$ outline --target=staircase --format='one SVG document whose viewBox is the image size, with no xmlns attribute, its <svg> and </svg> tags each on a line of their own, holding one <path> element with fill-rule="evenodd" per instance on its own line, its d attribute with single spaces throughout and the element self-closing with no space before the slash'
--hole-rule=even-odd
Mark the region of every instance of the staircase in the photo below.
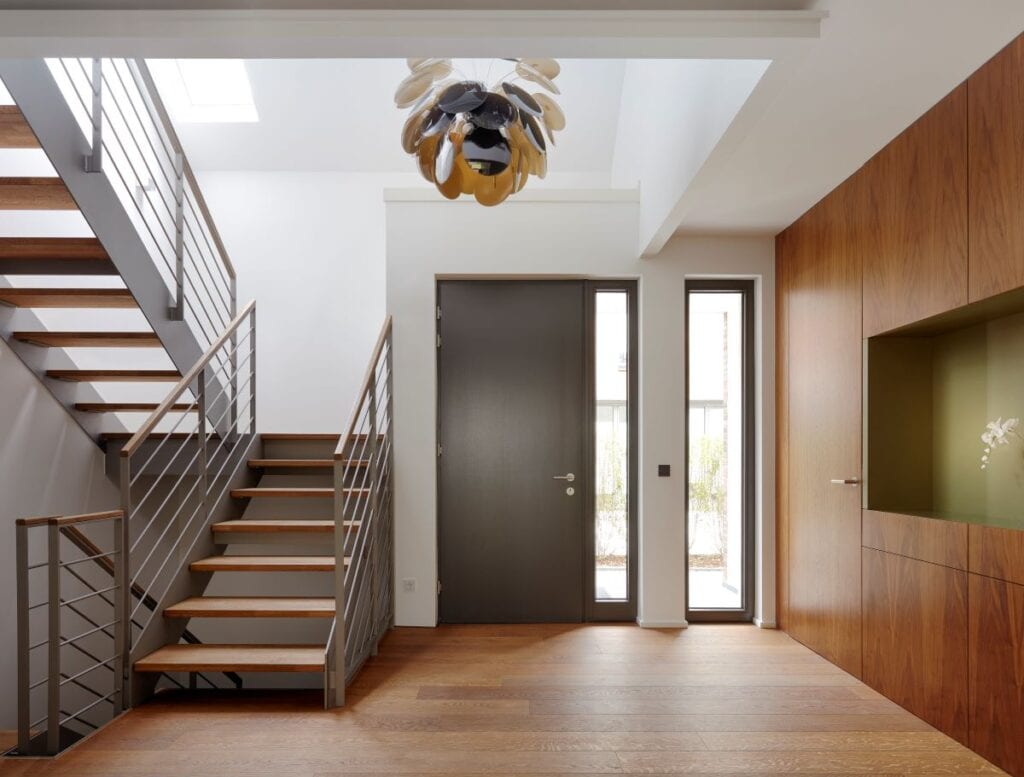
<svg viewBox="0 0 1024 777">
<path fill-rule="evenodd" d="M 334 551 L 334 453 L 339 441 L 339 435 L 262 434 L 260 456 L 248 459 L 247 467 L 261 476 L 256 487 L 235 489 L 229 493 L 242 512 L 238 519 L 213 523 L 209 528 L 220 553 L 197 559 L 188 566 L 195 575 L 229 575 L 236 578 L 247 572 L 250 589 L 279 591 L 284 582 L 266 579 L 265 572 L 277 578 L 290 577 L 291 587 L 301 590 L 321 590 L 322 596 L 220 595 L 191 596 L 164 608 L 164 617 L 178 619 L 318 619 L 319 625 L 297 624 L 304 632 L 318 637 L 316 644 L 262 644 L 258 637 L 267 630 L 251 623 L 249 630 L 258 641 L 248 644 L 167 645 L 135 662 L 136 672 L 163 673 L 169 665 L 179 672 L 225 671 L 275 672 L 323 672 L 329 624 L 336 614 L 332 575 L 336 566 Z M 246 588 L 246 584 L 214 577 L 209 587 L 235 591 Z M 282 631 L 292 634 L 298 626 L 292 621 Z M 347 521 L 342 530 L 350 533 L 356 524 Z M 234 631 L 218 622 L 217 632 Z M 302 581 L 295 576 L 317 578 Z"/>
<path fill-rule="evenodd" d="M 236 308 L 235 272 L 143 62 L 124 60 L 0 60 L 0 77 L 19 105 L 0 105 L 0 211 L 36 211 L 73 222 L 79 234 L 27 234 L 0 238 L 0 335 L 105 453 L 108 473 L 121 490 L 120 504 L 91 515 L 28 518 L 17 520 L 19 754 L 54 755 L 165 687 L 232 686 L 282 673 L 317 673 L 327 707 L 343 704 L 345 689 L 394 620 L 390 318 L 384 324 L 344 435 L 257 435 L 256 302 Z M 30 152 L 32 165 L 4 171 L 6 149 Z M 267 619 L 287 619 L 284 641 L 267 637 Z"/>
</svg>

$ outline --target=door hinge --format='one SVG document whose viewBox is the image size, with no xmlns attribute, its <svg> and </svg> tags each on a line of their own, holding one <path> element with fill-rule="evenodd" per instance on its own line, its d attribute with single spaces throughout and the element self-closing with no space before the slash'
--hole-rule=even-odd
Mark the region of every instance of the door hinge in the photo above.
<svg viewBox="0 0 1024 777">
<path fill-rule="evenodd" d="M 442 313 L 440 305 L 436 306 L 436 316 L 437 320 L 441 320 L 442 317 Z"/>
<path fill-rule="evenodd" d="M 441 335 L 437 333 L 436 340 L 436 347 L 440 349 L 442 341 L 441 339 Z"/>
<path fill-rule="evenodd" d="M 443 455 L 443 448 L 442 444 L 438 444 L 437 447 L 437 456 L 440 457 Z"/>
<path fill-rule="evenodd" d="M 440 580 L 438 580 L 437 585 L 437 593 L 440 595 L 442 591 L 442 584 Z"/>
</svg>

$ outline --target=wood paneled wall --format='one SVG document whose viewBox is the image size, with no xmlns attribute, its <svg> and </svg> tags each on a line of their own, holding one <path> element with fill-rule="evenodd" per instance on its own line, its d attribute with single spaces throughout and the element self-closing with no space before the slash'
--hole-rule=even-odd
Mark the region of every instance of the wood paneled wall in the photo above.
<svg viewBox="0 0 1024 777">
<path fill-rule="evenodd" d="M 864 547 L 863 554 L 864 657 L 864 682 L 937 728 L 964 744 L 968 744 L 968 575 L 964 571 Z"/>
<path fill-rule="evenodd" d="M 967 86 L 961 85 L 871 159 L 855 176 L 857 188 L 864 198 L 849 218 L 863 219 L 856 248 L 863 260 L 864 337 L 868 337 L 968 303 Z"/>
<path fill-rule="evenodd" d="M 784 265 L 785 352 L 785 425 L 781 433 L 787 444 L 782 461 L 786 479 L 785 534 L 787 600 L 782 608 L 788 633 L 855 676 L 861 675 L 860 500 L 858 488 L 833 484 L 831 480 L 861 477 L 861 275 L 859 254 L 851 250 L 851 226 L 846 217 L 858 194 L 846 184 L 832 193 L 780 237 L 780 260 Z"/>
<path fill-rule="evenodd" d="M 831 484 L 832 479 L 861 477 L 863 339 L 1024 285 L 1024 35 L 991 60 L 777 238 L 777 432 L 778 608 L 780 624 L 794 637 L 1016 775 L 1024 772 L 1024 533 L 864 511 L 862 520 L 859 489 Z"/>
<path fill-rule="evenodd" d="M 1017 39 L 971 76 L 967 83 L 969 110 L 970 287 L 970 300 L 975 301 L 1024 285 L 1024 133 L 1024 37 Z"/>
</svg>

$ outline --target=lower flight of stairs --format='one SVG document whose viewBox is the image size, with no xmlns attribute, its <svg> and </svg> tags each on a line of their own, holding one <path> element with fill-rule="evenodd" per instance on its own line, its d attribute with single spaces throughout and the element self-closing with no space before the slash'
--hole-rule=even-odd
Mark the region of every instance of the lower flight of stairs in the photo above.
<svg viewBox="0 0 1024 777">
<path fill-rule="evenodd" d="M 335 573 L 333 501 L 333 455 L 339 435 L 304 435 L 266 434 L 261 436 L 262 456 L 248 461 L 248 466 L 263 473 L 258 487 L 231 491 L 232 498 L 246 503 L 243 518 L 211 524 L 212 537 L 222 553 L 192 562 L 189 569 L 193 575 L 218 575 L 295 573 L 324 576 L 308 581 L 310 590 L 332 590 L 330 574 Z M 143 673 L 253 672 L 272 673 L 323 672 L 325 661 L 325 643 L 266 644 L 267 640 L 250 643 L 208 642 L 204 644 L 179 644 L 164 646 L 135 662 L 134 670 Z M 165 607 L 163 618 L 190 620 L 189 630 L 202 634 L 202 623 L 191 622 L 215 620 L 223 633 L 227 621 L 270 619 L 319 619 L 325 624 L 324 636 L 335 613 L 334 596 L 203 595 L 188 598 Z M 267 581 L 250 576 L 260 590 L 267 590 Z M 288 626 L 272 633 L 288 635 L 296 627 Z M 345 531 L 355 528 L 356 522 L 345 522 Z"/>
</svg>

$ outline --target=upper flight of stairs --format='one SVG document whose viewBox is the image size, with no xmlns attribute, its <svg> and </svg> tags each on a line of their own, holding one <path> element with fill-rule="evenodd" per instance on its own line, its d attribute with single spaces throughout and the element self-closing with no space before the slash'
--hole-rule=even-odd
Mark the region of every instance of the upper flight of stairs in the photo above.
<svg viewBox="0 0 1024 777">
<path fill-rule="evenodd" d="M 214 523 L 209 527 L 220 554 L 195 560 L 189 566 L 194 575 L 211 577 L 211 589 L 215 588 L 221 575 L 244 576 L 254 593 L 227 595 L 212 593 L 185 598 L 166 607 L 162 615 L 171 620 L 183 620 L 208 644 L 164 646 L 135 662 L 134 669 L 138 673 L 227 671 L 232 672 L 321 672 L 324 668 L 325 643 L 313 643 L 268 645 L 268 633 L 286 643 L 300 621 L 322 622 L 325 630 L 335 613 L 332 582 L 335 571 L 333 501 L 333 452 L 338 435 L 261 435 L 262 454 L 247 461 L 249 468 L 263 473 L 258 487 L 232 490 L 231 497 L 246 509 L 241 518 Z M 256 638 L 250 643 L 215 642 L 204 637 L 204 621 L 225 629 L 224 622 L 252 621 Z M 293 585 L 320 591 L 320 595 L 273 595 L 281 575 L 293 575 Z M 260 629 L 259 622 L 269 618 L 286 618 L 292 624 L 280 630 Z M 344 531 L 352 531 L 359 523 L 345 522 Z M 359 496 L 361 489 L 350 489 Z"/>
<path fill-rule="evenodd" d="M 150 413 L 156 406 L 156 395 L 142 387 L 112 393 L 100 387 L 104 384 L 142 384 L 179 380 L 179 370 L 137 368 L 132 357 L 125 357 L 121 367 L 115 349 L 163 349 L 161 338 L 151 329 L 97 328 L 93 322 L 102 310 L 138 310 L 137 300 L 121 280 L 113 261 L 95 237 L 58 237 L 41 234 L 36 236 L 0 237 L 0 274 L 6 282 L 0 285 L 0 312 L 0 331 L 25 363 L 37 373 L 53 394 L 97 442 L 106 442 L 102 432 L 131 431 L 120 414 Z M 55 175 L 11 177 L 0 167 L 0 210 L 73 211 L 78 207 L 63 181 Z M 0 105 L 0 149 L 16 149 L 39 155 L 40 144 L 17 106 Z M 102 368 L 91 369 L 79 367 L 72 349 L 110 349 L 111 356 L 93 356 L 105 363 Z M 82 325 L 71 330 L 44 325 L 45 318 L 35 311 L 62 311 L 62 323 L 71 316 Z M 84 414 L 103 416 L 111 420 L 88 421 Z M 63 350 L 53 358 L 40 349 Z M 97 287 L 97 281 L 105 278 L 108 285 Z"/>
</svg>

